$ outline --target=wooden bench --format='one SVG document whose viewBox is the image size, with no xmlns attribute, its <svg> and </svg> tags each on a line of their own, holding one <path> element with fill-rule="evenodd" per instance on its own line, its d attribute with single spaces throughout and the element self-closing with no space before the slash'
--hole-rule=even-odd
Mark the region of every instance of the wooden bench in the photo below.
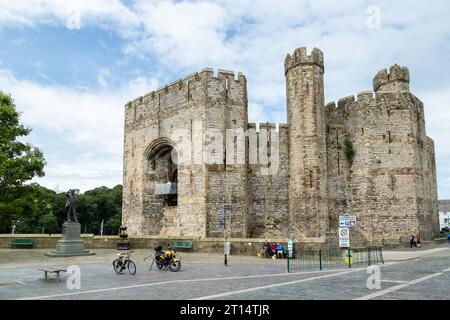
<svg viewBox="0 0 450 320">
<path fill-rule="evenodd" d="M 11 244 L 12 248 L 19 246 L 20 247 L 32 247 L 33 245 L 33 239 L 21 238 L 16 238 L 18 239 L 13 239 L 11 240 Z"/>
<path fill-rule="evenodd" d="M 176 241 L 174 243 L 173 241 L 172 247 L 175 248 L 188 249 L 192 250 L 193 246 L 192 242 Z"/>
<path fill-rule="evenodd" d="M 48 273 L 55 273 L 56 275 L 57 283 L 59 283 L 60 277 L 60 272 L 65 272 L 68 270 L 64 269 L 38 269 L 39 271 L 43 271 L 45 274 L 45 280 L 49 279 L 48 278 Z"/>
</svg>

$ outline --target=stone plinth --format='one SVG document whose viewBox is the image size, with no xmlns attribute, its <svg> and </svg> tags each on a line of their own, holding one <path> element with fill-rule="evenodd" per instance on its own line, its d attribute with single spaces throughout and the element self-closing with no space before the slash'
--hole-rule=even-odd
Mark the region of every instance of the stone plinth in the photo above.
<svg viewBox="0 0 450 320">
<path fill-rule="evenodd" d="M 81 225 L 77 222 L 64 222 L 62 229 L 62 238 L 58 241 L 57 246 L 55 251 L 49 252 L 45 256 L 56 257 L 80 256 L 85 255 L 93 255 L 96 253 L 92 253 L 85 249 L 84 241 L 80 239 Z"/>
</svg>

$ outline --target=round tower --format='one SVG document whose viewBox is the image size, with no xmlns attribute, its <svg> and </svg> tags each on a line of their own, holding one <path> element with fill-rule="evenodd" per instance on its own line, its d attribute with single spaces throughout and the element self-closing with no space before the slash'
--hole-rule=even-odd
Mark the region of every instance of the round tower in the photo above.
<svg viewBox="0 0 450 320">
<path fill-rule="evenodd" d="M 409 71 L 407 67 L 402 67 L 396 64 L 392 66 L 390 66 L 389 74 L 386 68 L 377 73 L 373 80 L 373 87 L 375 92 L 400 92 L 405 91 L 409 92 L 409 84 L 410 82 Z"/>
<path fill-rule="evenodd" d="M 292 55 L 288 54 L 285 60 L 285 68 L 287 99 L 287 115 L 289 130 L 289 164 L 290 168 L 289 187 L 289 206 L 292 230 L 294 238 L 324 237 L 327 230 L 328 222 L 327 176 L 326 141 L 326 131 L 324 103 L 324 91 L 323 78 L 324 72 L 323 53 L 315 47 L 308 56 L 306 48 L 297 48 Z"/>
</svg>

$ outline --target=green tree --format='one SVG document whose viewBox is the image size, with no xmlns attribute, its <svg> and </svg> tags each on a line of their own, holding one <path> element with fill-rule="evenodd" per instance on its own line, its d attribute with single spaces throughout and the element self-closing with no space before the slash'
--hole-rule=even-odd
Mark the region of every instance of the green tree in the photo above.
<svg viewBox="0 0 450 320">
<path fill-rule="evenodd" d="M 4 232 L 10 228 L 14 220 L 23 222 L 31 217 L 22 215 L 25 213 L 35 212 L 35 206 L 39 205 L 33 201 L 28 203 L 27 194 L 34 188 L 24 184 L 36 176 L 40 177 L 44 176 L 44 171 L 45 161 L 42 152 L 38 149 L 27 143 L 20 141 L 20 138 L 28 135 L 32 130 L 24 127 L 20 122 L 20 114 L 17 112 L 16 107 L 11 96 L 0 91 L 0 195 L 0 229 Z M 35 221 L 28 221 L 27 225 L 31 227 Z M 22 217 L 22 220 L 18 219 L 18 215 Z"/>
<path fill-rule="evenodd" d="M 44 232 L 49 233 L 56 233 L 59 228 L 58 225 L 58 219 L 53 215 L 54 214 L 50 212 L 40 216 L 39 221 L 39 226 L 43 228 Z"/>
</svg>

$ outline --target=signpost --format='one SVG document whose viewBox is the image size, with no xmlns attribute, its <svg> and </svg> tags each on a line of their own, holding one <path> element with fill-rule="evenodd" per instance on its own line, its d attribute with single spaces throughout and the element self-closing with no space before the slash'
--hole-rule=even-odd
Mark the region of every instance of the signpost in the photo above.
<svg viewBox="0 0 450 320">
<path fill-rule="evenodd" d="M 293 257 L 293 240 L 289 239 L 287 243 L 288 257 L 291 258 Z"/>
<path fill-rule="evenodd" d="M 356 227 L 356 216 L 352 215 L 342 215 L 344 216 L 339 216 L 339 227 L 343 227 L 341 228 L 348 227 L 346 228 L 352 227 Z"/>
<path fill-rule="evenodd" d="M 350 246 L 350 229 L 347 227 L 339 227 L 339 247 L 344 248 L 349 248 Z"/>
</svg>

